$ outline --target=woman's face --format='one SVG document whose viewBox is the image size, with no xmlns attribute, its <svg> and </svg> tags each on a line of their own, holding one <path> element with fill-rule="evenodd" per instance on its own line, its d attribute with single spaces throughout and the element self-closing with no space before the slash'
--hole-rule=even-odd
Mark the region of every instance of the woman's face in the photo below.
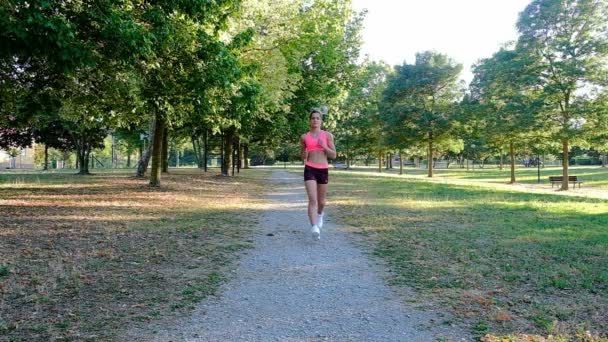
<svg viewBox="0 0 608 342">
<path fill-rule="evenodd" d="M 311 128 L 316 128 L 321 127 L 322 120 L 321 119 L 321 114 L 316 112 L 315 112 L 310 115 L 310 124 Z"/>
</svg>

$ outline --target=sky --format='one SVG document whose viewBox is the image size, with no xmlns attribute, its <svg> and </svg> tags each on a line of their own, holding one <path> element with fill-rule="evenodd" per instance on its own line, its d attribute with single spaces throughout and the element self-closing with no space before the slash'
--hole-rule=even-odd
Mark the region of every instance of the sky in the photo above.
<svg viewBox="0 0 608 342">
<path fill-rule="evenodd" d="M 471 66 L 481 58 L 490 57 L 506 43 L 517 39 L 516 22 L 519 14 L 529 4 L 531 0 L 353 0 L 353 7 L 358 11 L 368 9 L 364 22 L 362 55 L 368 54 L 372 60 L 382 60 L 391 65 L 415 62 L 415 53 L 430 50 L 446 54 L 465 67 L 461 76 L 467 83 L 472 80 Z"/>
</svg>

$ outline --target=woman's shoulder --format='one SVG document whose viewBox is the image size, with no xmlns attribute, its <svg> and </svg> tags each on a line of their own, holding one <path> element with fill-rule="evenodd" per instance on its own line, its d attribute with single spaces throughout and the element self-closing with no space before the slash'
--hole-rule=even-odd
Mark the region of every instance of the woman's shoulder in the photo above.
<svg viewBox="0 0 608 342">
<path fill-rule="evenodd" d="M 323 131 L 325 130 L 321 131 L 329 138 L 333 138 L 333 134 L 331 132 L 327 131 Z"/>
</svg>

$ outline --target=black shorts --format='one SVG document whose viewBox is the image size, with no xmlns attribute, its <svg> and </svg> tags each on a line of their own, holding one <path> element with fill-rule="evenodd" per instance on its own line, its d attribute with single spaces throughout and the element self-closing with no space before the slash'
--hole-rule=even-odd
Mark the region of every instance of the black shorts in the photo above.
<svg viewBox="0 0 608 342">
<path fill-rule="evenodd" d="M 304 181 L 306 181 L 313 180 L 317 182 L 317 184 L 328 184 L 328 170 L 327 168 L 323 169 L 316 168 L 306 165 L 304 171 Z"/>
</svg>

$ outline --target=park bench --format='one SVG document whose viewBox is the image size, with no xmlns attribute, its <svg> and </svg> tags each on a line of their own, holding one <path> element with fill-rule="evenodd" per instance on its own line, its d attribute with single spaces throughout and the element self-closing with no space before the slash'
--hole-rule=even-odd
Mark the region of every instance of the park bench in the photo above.
<svg viewBox="0 0 608 342">
<path fill-rule="evenodd" d="M 550 183 L 551 181 L 552 188 L 555 183 L 561 184 L 563 181 L 563 176 L 550 176 L 549 179 Z M 583 182 L 577 179 L 579 178 L 576 176 L 568 176 L 568 182 L 574 184 L 574 188 L 576 188 L 576 184 L 578 183 L 580 189 L 580 184 Z"/>
</svg>

